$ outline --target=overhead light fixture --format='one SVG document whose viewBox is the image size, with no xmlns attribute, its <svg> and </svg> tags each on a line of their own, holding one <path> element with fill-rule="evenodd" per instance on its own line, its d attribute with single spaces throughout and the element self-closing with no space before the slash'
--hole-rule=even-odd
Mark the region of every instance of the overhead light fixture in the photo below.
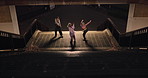
<svg viewBox="0 0 148 78">
<path fill-rule="evenodd" d="M 50 10 L 54 9 L 55 7 L 55 3 L 52 1 L 50 1 L 49 6 L 50 6 Z"/>
<path fill-rule="evenodd" d="M 84 0 L 83 4 L 85 5 L 86 3 Z"/>
<path fill-rule="evenodd" d="M 66 5 L 65 1 L 63 0 L 62 4 L 65 5 Z"/>
<path fill-rule="evenodd" d="M 98 4 L 98 8 L 99 7 L 102 5 Z"/>
</svg>

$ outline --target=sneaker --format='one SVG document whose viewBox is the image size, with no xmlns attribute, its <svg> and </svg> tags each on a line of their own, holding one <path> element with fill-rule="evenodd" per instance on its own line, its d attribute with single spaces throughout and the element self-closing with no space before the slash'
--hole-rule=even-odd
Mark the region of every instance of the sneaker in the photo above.
<svg viewBox="0 0 148 78">
<path fill-rule="evenodd" d="M 83 39 L 83 41 L 88 41 L 85 39 Z"/>
<path fill-rule="evenodd" d="M 60 38 L 63 38 L 63 36 L 60 36 Z"/>
</svg>

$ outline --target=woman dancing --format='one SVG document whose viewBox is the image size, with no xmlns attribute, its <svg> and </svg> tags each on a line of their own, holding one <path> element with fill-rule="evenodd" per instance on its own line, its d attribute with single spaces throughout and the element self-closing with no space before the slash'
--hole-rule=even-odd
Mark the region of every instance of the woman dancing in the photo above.
<svg viewBox="0 0 148 78">
<path fill-rule="evenodd" d="M 87 25 L 91 23 L 91 20 L 85 24 L 83 19 L 82 21 L 81 19 L 80 25 L 83 30 L 83 39 L 84 37 L 83 41 L 86 41 L 86 36 L 85 36 L 88 31 Z"/>
</svg>

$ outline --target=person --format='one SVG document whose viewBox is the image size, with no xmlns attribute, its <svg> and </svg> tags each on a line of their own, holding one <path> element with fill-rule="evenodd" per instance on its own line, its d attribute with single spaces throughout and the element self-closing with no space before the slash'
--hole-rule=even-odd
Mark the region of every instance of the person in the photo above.
<svg viewBox="0 0 148 78">
<path fill-rule="evenodd" d="M 71 39 L 70 43 L 71 42 L 72 43 L 74 39 L 74 43 L 76 41 L 75 34 L 75 29 L 74 31 L 75 27 L 74 24 L 70 23 L 68 23 L 67 27 L 68 27 Z"/>
<path fill-rule="evenodd" d="M 61 39 L 62 37 L 63 39 L 63 36 L 61 28 L 62 26 L 61 27 L 61 22 L 59 17 L 58 17 L 56 18 L 55 19 L 55 36 L 54 37 L 58 36 L 57 35 L 57 31 L 59 31 Z"/>
<path fill-rule="evenodd" d="M 86 41 L 86 36 L 85 36 L 88 31 L 87 25 L 91 23 L 91 20 L 85 24 L 83 19 L 82 21 L 81 19 L 80 25 L 83 30 L 83 39 L 84 37 L 83 41 Z"/>
</svg>

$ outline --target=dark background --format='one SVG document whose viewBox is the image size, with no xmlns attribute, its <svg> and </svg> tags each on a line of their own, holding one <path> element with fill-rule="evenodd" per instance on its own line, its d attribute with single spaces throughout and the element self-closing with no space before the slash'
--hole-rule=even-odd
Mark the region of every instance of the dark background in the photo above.
<svg viewBox="0 0 148 78">
<path fill-rule="evenodd" d="M 70 22 L 75 23 L 76 29 L 74 30 L 78 31 L 82 30 L 81 29 L 79 25 L 81 20 L 84 19 L 85 22 L 89 22 L 87 21 L 92 20 L 92 24 L 91 22 L 88 26 L 89 30 L 97 30 L 97 27 L 104 21 L 108 18 L 110 18 L 114 21 L 117 26 L 117 29 L 122 33 L 124 33 L 126 29 L 127 19 L 128 15 L 128 11 L 129 5 L 127 4 L 101 4 L 100 6 L 96 5 L 56 5 L 54 9 L 51 10 L 49 6 L 18 6 L 16 7 L 17 11 L 18 19 L 19 21 L 20 31 L 23 35 L 23 32 L 24 34 L 26 27 L 27 29 L 31 21 L 35 18 L 36 18 L 43 24 L 49 27 L 49 30 L 54 30 L 54 18 L 57 16 L 59 16 L 61 20 L 62 26 L 62 30 L 68 30 L 67 27 L 66 28 L 68 22 Z"/>
</svg>

